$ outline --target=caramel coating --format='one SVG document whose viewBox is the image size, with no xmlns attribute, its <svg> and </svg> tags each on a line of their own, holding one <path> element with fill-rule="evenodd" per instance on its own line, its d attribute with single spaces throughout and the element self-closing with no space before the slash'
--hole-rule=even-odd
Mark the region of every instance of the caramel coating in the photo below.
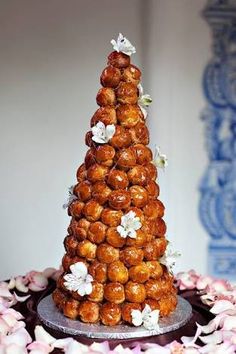
<svg viewBox="0 0 236 354">
<path fill-rule="evenodd" d="M 78 244 L 77 251 L 78 256 L 86 258 L 88 260 L 93 260 L 96 256 L 96 254 L 97 246 L 93 243 L 87 240 L 83 240 L 85 241 L 82 241 Z"/>
<path fill-rule="evenodd" d="M 101 217 L 101 221 L 105 224 L 109 226 L 114 227 L 120 225 L 122 214 L 123 216 L 123 212 L 120 210 L 114 210 L 107 208 L 105 208 L 102 212 Z"/>
<path fill-rule="evenodd" d="M 136 231 L 136 238 L 132 238 L 128 237 L 126 243 L 127 247 L 128 246 L 143 247 L 146 244 L 147 240 L 146 234 L 140 229 Z"/>
<path fill-rule="evenodd" d="M 124 127 L 120 126 L 118 126 L 117 124 L 115 133 L 113 136 L 110 140 L 109 142 L 114 148 L 121 149 L 127 147 L 131 144 L 131 136 L 128 130 L 127 131 Z"/>
<path fill-rule="evenodd" d="M 116 169 L 112 169 L 109 173 L 107 180 L 108 185 L 112 187 L 114 189 L 125 189 L 128 187 L 129 183 L 129 181 L 127 175 L 124 171 Z"/>
<path fill-rule="evenodd" d="M 165 235 L 166 231 L 167 228 L 165 223 L 163 219 L 161 218 L 157 218 L 155 224 L 155 236 L 162 237 Z"/>
<path fill-rule="evenodd" d="M 147 185 L 145 187 L 149 195 L 149 199 L 156 199 L 159 195 L 159 187 L 157 183 L 155 181 L 151 180 L 152 181 L 149 181 Z M 145 169 L 147 172 L 146 168 Z"/>
<path fill-rule="evenodd" d="M 155 219 L 158 218 L 163 217 L 165 208 L 163 204 L 160 200 L 150 200 L 146 206 L 144 207 L 143 211 L 145 216 L 151 219 Z"/>
<path fill-rule="evenodd" d="M 124 284 L 128 281 L 129 275 L 128 270 L 121 261 L 117 261 L 110 263 L 108 266 L 108 279 L 112 282 L 117 282 L 123 284 Z"/>
<path fill-rule="evenodd" d="M 98 181 L 103 181 L 105 178 L 108 172 L 108 167 L 100 164 L 94 163 L 96 164 L 94 164 L 88 168 L 87 173 L 87 177 L 90 182 L 94 183 Z"/>
<path fill-rule="evenodd" d="M 101 107 L 96 111 L 91 119 L 91 127 L 92 127 L 98 123 L 100 121 L 104 123 L 106 125 L 116 124 L 117 122 L 116 116 L 116 112 L 114 108 L 109 106 L 104 106 L 106 107 Z"/>
<path fill-rule="evenodd" d="M 67 288 L 65 286 L 64 281 L 65 283 L 64 277 L 65 273 L 62 274 L 62 276 L 61 274 L 57 280 L 57 286 L 60 290 L 61 292 L 62 290 L 63 294 L 67 295 L 69 292 Z"/>
<path fill-rule="evenodd" d="M 117 100 L 119 103 L 124 104 L 136 104 L 138 100 L 138 92 L 137 87 L 135 84 L 128 82 L 120 82 L 116 92 Z"/>
<path fill-rule="evenodd" d="M 104 295 L 105 299 L 111 302 L 111 303 L 120 304 L 124 302 L 125 298 L 125 294 L 123 285 L 117 282 L 111 282 L 104 286 Z"/>
<path fill-rule="evenodd" d="M 140 218 L 140 221 L 143 225 L 144 219 L 144 215 L 141 209 L 133 206 L 132 206 L 127 209 L 127 213 L 131 211 L 133 211 L 136 215 L 136 216 Z"/>
<path fill-rule="evenodd" d="M 145 259 L 149 261 L 154 261 L 158 258 L 164 254 L 167 244 L 167 242 L 165 238 L 158 238 L 148 243 L 143 249 Z"/>
<path fill-rule="evenodd" d="M 146 303 L 148 305 L 149 305 L 152 311 L 154 310 L 158 310 L 160 309 L 159 302 L 159 301 L 152 299 L 145 299 L 144 303 L 142 304 L 142 308 L 145 308 Z"/>
<path fill-rule="evenodd" d="M 142 143 L 140 144 L 148 145 L 149 143 L 149 132 L 144 122 L 140 121 L 135 125 L 135 126 L 130 129 L 130 132 L 132 140 L 133 143 L 137 144 Z"/>
<path fill-rule="evenodd" d="M 137 310 L 141 311 L 141 305 L 138 303 L 130 303 L 126 302 L 122 307 L 122 319 L 130 324 L 132 324 L 132 316 L 131 314 L 133 310 Z"/>
<path fill-rule="evenodd" d="M 163 269 L 161 265 L 158 261 L 150 261 L 146 262 L 146 264 L 150 272 L 150 277 L 154 279 L 160 279 L 162 277 L 163 273 Z"/>
<path fill-rule="evenodd" d="M 83 218 L 78 221 L 76 221 L 73 217 L 68 228 L 68 233 L 71 235 L 75 236 L 77 239 L 82 241 L 83 240 L 87 237 L 87 232 L 90 225 L 90 222 L 84 218 Z"/>
<path fill-rule="evenodd" d="M 137 86 L 139 84 L 141 76 L 141 72 L 136 66 L 131 64 L 126 68 L 123 71 L 122 76 L 122 80 L 126 82 L 130 82 L 136 85 Z"/>
<path fill-rule="evenodd" d="M 93 243 L 99 244 L 100 243 L 104 241 L 106 234 L 106 230 L 107 228 L 102 222 L 98 221 L 97 222 L 91 223 L 88 232 L 88 239 Z"/>
<path fill-rule="evenodd" d="M 53 300 L 57 307 L 61 310 L 62 310 L 66 300 L 66 297 L 62 291 L 61 291 L 57 288 L 53 291 L 52 296 Z"/>
<path fill-rule="evenodd" d="M 88 300 L 95 302 L 101 302 L 103 301 L 104 293 L 104 288 L 103 284 L 96 281 L 94 281 L 92 285 L 92 293 L 88 295 Z"/>
<path fill-rule="evenodd" d="M 102 323 L 107 326 L 113 326 L 118 325 L 121 319 L 121 310 L 120 305 L 108 302 L 101 306 L 100 313 L 100 318 Z"/>
<path fill-rule="evenodd" d="M 105 204 L 108 200 L 108 198 L 111 192 L 111 189 L 107 186 L 105 182 L 101 181 L 99 181 L 95 183 L 92 188 L 92 197 L 101 205 Z"/>
<path fill-rule="evenodd" d="M 125 285 L 125 297 L 127 301 L 137 303 L 141 303 L 145 300 L 146 296 L 146 292 L 145 287 L 143 284 L 141 284 L 130 281 Z"/>
<path fill-rule="evenodd" d="M 100 80 L 101 84 L 105 87 L 109 87 L 114 88 L 118 86 L 120 82 L 121 78 L 121 73 L 119 69 L 113 66 L 107 66 L 103 71 L 101 75 Z"/>
<path fill-rule="evenodd" d="M 84 203 L 78 200 L 73 201 L 69 206 L 68 209 L 68 215 L 74 217 L 79 218 L 81 216 L 82 210 L 84 207 Z"/>
<path fill-rule="evenodd" d="M 128 177 L 130 183 L 134 185 L 138 185 L 145 186 L 147 183 L 149 178 L 147 172 L 147 170 L 142 166 L 138 165 L 134 167 L 127 173 Z"/>
<path fill-rule="evenodd" d="M 112 106 L 116 104 L 116 98 L 114 90 L 112 88 L 104 87 L 98 91 L 96 98 L 96 101 L 99 106 Z"/>
<path fill-rule="evenodd" d="M 123 105 L 120 105 L 118 106 L 116 111 L 118 120 L 121 125 L 122 126 L 126 128 L 132 128 L 136 126 L 137 124 L 138 123 L 142 121 L 143 117 L 143 115 L 139 107 L 140 106 L 134 105 L 127 104 Z"/>
<path fill-rule="evenodd" d="M 77 300 L 73 299 L 70 299 L 66 301 L 65 302 L 63 305 L 63 314 L 67 317 L 71 318 L 72 319 L 76 319 L 78 315 L 79 303 Z"/>
<path fill-rule="evenodd" d="M 142 222 L 142 226 L 141 230 L 143 230 L 146 234 L 150 234 L 154 235 L 155 231 L 155 220 L 150 220 L 152 219 L 144 218 L 146 219 Z"/>
<path fill-rule="evenodd" d="M 79 167 L 76 174 L 78 182 L 80 182 L 84 180 L 86 178 L 87 174 L 86 168 L 84 163 L 80 166 Z"/>
<path fill-rule="evenodd" d="M 103 165 L 106 166 L 112 166 L 114 157 L 115 155 L 115 149 L 111 146 L 107 144 L 106 144 L 98 146 L 95 150 L 95 157 L 98 163 Z"/>
<path fill-rule="evenodd" d="M 150 275 L 150 271 L 146 264 L 143 262 L 139 264 L 130 268 L 129 271 L 129 277 L 133 282 L 142 283 L 146 282 L 149 279 Z"/>
<path fill-rule="evenodd" d="M 72 257 L 76 255 L 76 250 L 78 245 L 78 241 L 77 240 L 74 236 L 71 236 L 67 235 L 69 236 L 65 237 L 64 241 L 64 245 L 66 252 L 70 255 L 68 256 L 72 256 Z"/>
<path fill-rule="evenodd" d="M 136 155 L 137 164 L 144 165 L 145 165 L 149 163 L 152 161 L 153 157 L 151 149 L 146 146 L 142 144 L 135 144 L 133 147 L 134 150 Z"/>
<path fill-rule="evenodd" d="M 96 147 L 96 143 L 92 140 L 93 136 L 93 134 L 91 130 L 87 132 L 85 136 L 85 144 L 89 147 Z"/>
<path fill-rule="evenodd" d="M 103 263 L 101 263 L 96 260 L 90 264 L 88 269 L 89 273 L 93 276 L 93 279 L 100 283 L 105 283 L 107 280 L 107 265 Z"/>
<path fill-rule="evenodd" d="M 90 182 L 88 181 L 83 181 L 79 183 L 74 187 L 73 193 L 80 199 L 80 200 L 84 202 L 85 202 L 92 198 L 91 197 L 92 187 Z"/>
<path fill-rule="evenodd" d="M 96 149 L 92 148 L 88 150 L 85 156 L 85 166 L 87 170 L 88 168 L 96 163 L 95 154 L 95 150 Z"/>
<path fill-rule="evenodd" d="M 124 246 L 126 242 L 125 238 L 121 237 L 117 230 L 117 227 L 111 227 L 107 229 L 106 240 L 111 246 L 119 248 Z"/>
<path fill-rule="evenodd" d="M 117 210 L 119 210 L 124 209 L 129 207 L 131 203 L 131 199 L 130 192 L 122 189 L 117 190 L 113 191 L 112 191 L 110 195 L 109 196 L 109 206 L 114 209 Z"/>
<path fill-rule="evenodd" d="M 118 68 L 124 68 L 130 65 L 130 56 L 127 55 L 122 52 L 113 51 L 108 57 L 108 64 Z"/>
<path fill-rule="evenodd" d="M 157 179 L 157 169 L 154 164 L 150 162 L 151 163 L 146 164 L 145 167 L 147 171 L 149 178 L 154 181 Z"/>
<path fill-rule="evenodd" d="M 81 321 L 85 322 L 86 323 L 95 323 L 99 321 L 99 306 L 97 303 L 89 301 L 84 301 L 80 304 L 78 313 L 80 317 Z"/>
<path fill-rule="evenodd" d="M 91 221 L 96 221 L 99 219 L 102 212 L 103 208 L 96 200 L 92 200 L 92 199 L 86 203 L 83 209 L 83 213 L 88 220 Z"/>
<path fill-rule="evenodd" d="M 128 267 L 135 265 L 137 265 L 142 262 L 144 255 L 142 250 L 135 247 L 128 247 L 121 251 L 120 252 L 120 260 Z"/>
<path fill-rule="evenodd" d="M 96 257 L 97 255 L 97 257 L 100 262 L 108 264 L 113 262 L 119 259 L 119 250 L 115 248 L 108 244 L 104 243 L 97 247 Z"/>
<path fill-rule="evenodd" d="M 137 207 L 140 208 L 144 207 L 148 202 L 148 194 L 145 188 L 141 186 L 137 185 L 133 185 L 135 186 L 130 187 L 129 192 L 130 190 L 131 196 L 132 204 Z"/>
<path fill-rule="evenodd" d="M 136 157 L 134 152 L 132 148 L 128 148 L 117 152 L 115 157 L 117 166 L 122 169 L 124 169 L 126 170 L 135 166 L 136 162 Z"/>
<path fill-rule="evenodd" d="M 168 279 L 166 280 L 162 278 L 157 280 L 152 279 L 148 280 L 145 284 L 146 291 L 147 295 L 147 298 L 151 298 L 156 300 L 160 300 L 164 295 L 166 295 L 171 292 L 172 288 L 172 284 L 170 280 Z"/>
<path fill-rule="evenodd" d="M 159 302 L 160 316 L 167 316 L 176 308 L 177 304 L 177 299 L 176 295 L 172 294 L 170 294 L 160 299 Z"/>
</svg>

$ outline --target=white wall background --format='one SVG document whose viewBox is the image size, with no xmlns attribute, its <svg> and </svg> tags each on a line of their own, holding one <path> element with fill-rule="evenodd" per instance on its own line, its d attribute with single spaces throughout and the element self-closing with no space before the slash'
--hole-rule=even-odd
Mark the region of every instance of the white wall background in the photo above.
<svg viewBox="0 0 236 354">
<path fill-rule="evenodd" d="M 208 28 L 199 15 L 205 4 L 204 0 L 122 0 L 118 2 L 106 0 L 50 0 L 46 1 L 28 0 L 0 0 L 0 156 L 1 161 L 0 208 L 0 279 L 35 269 L 59 265 L 63 252 L 62 244 L 69 221 L 65 211 L 60 208 L 67 196 L 67 187 L 75 183 L 75 173 L 85 154 L 84 135 L 89 127 L 89 120 L 96 108 L 95 98 L 99 85 L 99 76 L 106 64 L 106 55 L 111 51 L 110 40 L 121 31 L 135 44 L 138 53 L 131 59 L 143 69 L 144 77 L 143 82 L 154 100 L 149 118 L 153 146 L 156 142 L 169 157 L 169 166 L 165 173 L 160 173 L 161 196 L 166 205 L 166 219 L 168 223 L 168 234 L 174 245 L 183 255 L 176 270 L 194 268 L 205 273 L 207 236 L 198 219 L 198 184 L 206 163 L 206 157 L 204 151 L 203 128 L 198 116 L 204 105 L 201 89 L 201 75 L 210 53 L 210 38 Z"/>
</svg>

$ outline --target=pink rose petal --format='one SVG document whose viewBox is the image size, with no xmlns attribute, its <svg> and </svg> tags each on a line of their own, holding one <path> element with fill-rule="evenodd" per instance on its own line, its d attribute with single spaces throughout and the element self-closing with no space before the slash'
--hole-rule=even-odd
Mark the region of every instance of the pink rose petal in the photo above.
<svg viewBox="0 0 236 354">
<path fill-rule="evenodd" d="M 8 324 L 4 319 L 0 317 L 0 335 L 6 335 L 10 330 L 10 326 Z"/>
<path fill-rule="evenodd" d="M 212 277 L 208 276 L 200 276 L 198 280 L 197 279 L 196 288 L 199 290 L 203 290 L 209 285 L 212 283 L 213 283 L 214 279 Z"/>
<path fill-rule="evenodd" d="M 25 302 L 31 295 L 22 296 L 18 296 L 14 291 L 14 297 L 17 303 L 18 302 Z"/>
<path fill-rule="evenodd" d="M 233 331 L 231 330 L 235 331 L 236 329 L 236 316 L 227 316 L 224 320 L 223 324 L 223 328 L 224 330 Z"/>
<path fill-rule="evenodd" d="M 206 336 L 201 336 L 199 337 L 201 341 L 205 344 L 217 344 L 221 343 L 223 338 L 223 334 L 222 331 L 216 331 L 211 334 Z"/>
<path fill-rule="evenodd" d="M 35 328 L 34 332 L 36 340 L 37 341 L 51 345 L 52 344 L 57 340 L 47 332 L 42 326 L 38 325 Z"/>
<path fill-rule="evenodd" d="M 231 303 L 230 301 L 226 300 L 218 300 L 210 310 L 213 314 L 219 314 L 228 310 L 232 310 L 236 309 L 236 306 Z"/>
<path fill-rule="evenodd" d="M 3 338 L 2 339 L 2 344 L 7 345 L 12 344 L 16 344 L 22 347 L 26 347 L 26 345 L 30 343 L 32 340 L 29 334 L 26 330 L 25 328 L 20 328 L 20 329 L 13 333 Z"/>
<path fill-rule="evenodd" d="M 6 346 L 3 346 L 4 349 L 2 353 L 5 354 L 26 354 L 28 353 L 25 347 L 20 346 L 14 343 L 12 343 Z M 1 354 L 1 350 L 0 352 Z"/>
<path fill-rule="evenodd" d="M 30 353 L 34 352 L 32 353 L 36 354 L 35 353 L 47 354 L 53 351 L 53 349 L 49 344 L 37 341 L 35 341 L 33 342 L 27 346 L 27 349 L 31 351 Z"/>
<path fill-rule="evenodd" d="M 21 276 L 19 276 L 15 278 L 15 286 L 18 291 L 26 293 L 28 292 L 28 288 L 25 284 L 25 281 L 23 277 Z"/>
</svg>

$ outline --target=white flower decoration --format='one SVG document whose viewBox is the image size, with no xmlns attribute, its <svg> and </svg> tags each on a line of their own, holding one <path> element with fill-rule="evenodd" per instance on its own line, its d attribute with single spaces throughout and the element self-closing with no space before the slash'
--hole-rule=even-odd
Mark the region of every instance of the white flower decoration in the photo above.
<svg viewBox="0 0 236 354">
<path fill-rule="evenodd" d="M 120 236 L 124 238 L 128 237 L 132 238 L 136 238 L 136 230 L 140 229 L 142 225 L 139 217 L 137 217 L 134 211 L 131 211 L 121 217 L 121 226 L 120 224 L 117 228 L 118 233 L 119 231 Z"/>
<path fill-rule="evenodd" d="M 148 94 L 143 94 L 143 88 L 141 84 L 138 85 L 139 97 L 138 104 L 143 114 L 145 119 L 146 119 L 147 115 L 147 111 L 146 111 L 145 107 L 147 107 L 152 103 L 152 99 L 150 95 Z"/>
<path fill-rule="evenodd" d="M 71 274 L 66 274 L 64 277 L 65 281 L 64 284 L 66 288 L 70 291 L 77 291 L 79 295 L 83 296 L 87 294 L 91 294 L 92 290 L 92 284 L 93 278 L 88 272 L 86 265 L 82 262 L 78 262 L 70 266 L 70 268 Z"/>
<path fill-rule="evenodd" d="M 182 255 L 178 252 L 173 252 L 171 248 L 171 243 L 169 242 L 166 250 L 164 255 L 159 259 L 159 262 L 167 267 L 168 271 L 171 272 L 173 271 L 173 268 L 176 262 L 176 260 Z"/>
<path fill-rule="evenodd" d="M 135 326 L 141 326 L 143 323 L 143 325 L 146 329 L 151 330 L 160 331 L 160 328 L 158 323 L 159 321 L 159 310 L 154 310 L 152 311 L 149 305 L 146 304 L 142 312 L 139 310 L 132 310 L 131 312 L 132 322 L 134 325 Z"/>
<path fill-rule="evenodd" d="M 93 127 L 92 128 L 92 133 L 93 135 L 92 140 L 98 143 L 103 144 L 107 143 L 113 136 L 115 133 L 115 131 L 116 129 L 114 124 L 105 126 L 106 125 L 102 122 L 100 121 Z"/>
<path fill-rule="evenodd" d="M 136 238 L 136 230 L 140 229 L 142 226 L 141 221 L 140 223 L 140 218 L 137 216 L 136 215 L 134 211 L 129 211 L 129 212 L 121 217 L 121 223 L 118 227 L 117 225 L 117 230 L 121 236 L 121 237 L 125 238 L 129 236 L 131 238 Z"/>
<path fill-rule="evenodd" d="M 69 189 L 69 195 L 66 203 L 63 204 L 63 208 L 65 209 L 69 207 L 69 205 L 75 200 L 79 198 L 77 196 L 73 194 L 74 186 L 71 186 Z"/>
<path fill-rule="evenodd" d="M 168 160 L 165 154 L 161 154 L 160 147 L 155 146 L 155 149 L 154 160 L 152 161 L 155 166 L 159 168 L 166 169 L 164 168 L 168 166 Z"/>
<path fill-rule="evenodd" d="M 122 52 L 127 55 L 130 56 L 135 53 L 136 53 L 136 50 L 134 46 L 133 46 L 129 40 L 120 33 L 119 34 L 116 42 L 113 38 L 111 41 L 112 46 L 113 44 L 113 49 L 118 52 Z"/>
</svg>

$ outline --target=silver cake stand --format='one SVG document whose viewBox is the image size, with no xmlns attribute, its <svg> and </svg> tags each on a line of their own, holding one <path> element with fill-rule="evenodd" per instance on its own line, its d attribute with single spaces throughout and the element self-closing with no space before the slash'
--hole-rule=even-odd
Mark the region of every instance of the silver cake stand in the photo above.
<svg viewBox="0 0 236 354">
<path fill-rule="evenodd" d="M 109 327 L 99 324 L 88 324 L 66 318 L 57 308 L 54 303 L 51 295 L 50 295 L 42 299 L 37 308 L 38 314 L 42 322 L 47 326 L 55 330 L 58 330 L 68 335 L 79 336 L 96 339 L 113 340 L 124 340 L 136 338 L 140 338 L 154 336 L 176 330 L 186 324 L 192 315 L 192 307 L 186 300 L 179 296 L 178 297 L 178 303 L 174 312 L 169 316 L 165 318 L 161 318 L 159 322 L 160 329 L 159 331 L 153 330 L 152 331 L 148 330 L 142 326 L 138 327 L 134 327 L 125 325 L 117 325 L 113 327 Z"/>
</svg>

